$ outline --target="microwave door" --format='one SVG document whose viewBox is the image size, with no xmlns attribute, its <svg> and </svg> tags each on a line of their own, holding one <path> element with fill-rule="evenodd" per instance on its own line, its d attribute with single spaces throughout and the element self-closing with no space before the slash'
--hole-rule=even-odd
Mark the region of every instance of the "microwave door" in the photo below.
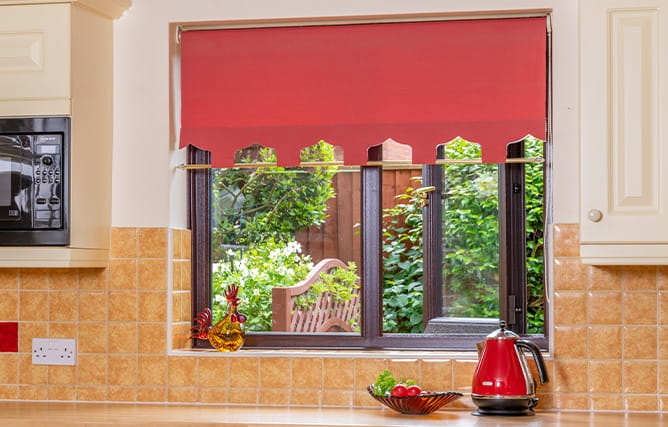
<svg viewBox="0 0 668 427">
<path fill-rule="evenodd" d="M 30 142 L 27 137 L 0 135 L 0 222 L 3 228 L 20 229 L 30 227 L 31 222 L 30 213 L 31 209 L 30 202 L 30 195 L 32 180 L 32 155 L 30 147 Z"/>
</svg>

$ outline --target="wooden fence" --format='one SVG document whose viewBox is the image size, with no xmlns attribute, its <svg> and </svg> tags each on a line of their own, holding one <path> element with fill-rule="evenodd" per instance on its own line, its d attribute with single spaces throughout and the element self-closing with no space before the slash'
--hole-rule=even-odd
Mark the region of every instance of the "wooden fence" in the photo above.
<svg viewBox="0 0 668 427">
<path fill-rule="evenodd" d="M 302 245 L 304 253 L 310 254 L 314 263 L 326 258 L 338 258 L 345 262 L 353 261 L 361 268 L 360 221 L 361 203 L 360 172 L 340 172 L 335 175 L 332 182 L 336 195 L 327 202 L 328 217 L 323 225 L 319 227 L 311 227 L 298 233 L 296 237 Z M 393 207 L 397 202 L 395 196 L 404 193 L 408 187 L 416 188 L 422 185 L 411 178 L 422 176 L 421 168 L 397 168 L 383 170 L 383 209 Z"/>
</svg>

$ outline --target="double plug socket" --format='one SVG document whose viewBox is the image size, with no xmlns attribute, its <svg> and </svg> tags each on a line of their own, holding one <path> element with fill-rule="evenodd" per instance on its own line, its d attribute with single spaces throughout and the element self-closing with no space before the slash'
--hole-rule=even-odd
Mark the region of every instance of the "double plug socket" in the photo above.
<svg viewBox="0 0 668 427">
<path fill-rule="evenodd" d="M 76 339 L 70 339 L 32 338 L 32 365 L 67 365 L 71 366 L 76 365 Z"/>
</svg>

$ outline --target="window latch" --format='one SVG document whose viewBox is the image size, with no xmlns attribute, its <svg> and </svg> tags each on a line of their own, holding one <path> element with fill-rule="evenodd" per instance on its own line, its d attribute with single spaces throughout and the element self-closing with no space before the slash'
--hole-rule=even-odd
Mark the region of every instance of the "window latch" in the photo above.
<svg viewBox="0 0 668 427">
<path fill-rule="evenodd" d="M 428 206 L 428 200 L 429 194 L 427 194 L 436 190 L 436 187 L 432 186 L 428 186 L 426 187 L 422 187 L 415 190 L 415 193 L 420 200 L 420 207 L 424 207 Z"/>
</svg>

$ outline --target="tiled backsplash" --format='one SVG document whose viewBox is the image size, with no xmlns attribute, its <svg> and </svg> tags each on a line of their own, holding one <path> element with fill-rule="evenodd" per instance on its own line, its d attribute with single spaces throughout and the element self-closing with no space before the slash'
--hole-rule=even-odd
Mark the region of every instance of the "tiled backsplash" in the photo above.
<svg viewBox="0 0 668 427">
<path fill-rule="evenodd" d="M 187 231 L 162 228 L 116 228 L 112 230 L 111 262 L 108 269 L 0 269 L 0 322 L 19 323 L 19 351 L 0 352 L 0 399 L 261 404 L 336 406 L 377 406 L 364 389 L 386 367 L 398 375 L 416 378 L 427 389 L 468 391 L 477 361 L 474 352 L 468 357 L 448 357 L 447 353 L 439 353 L 437 358 L 394 358 L 388 353 L 371 353 L 362 357 L 330 356 L 287 353 L 274 356 L 244 350 L 233 355 L 193 351 L 172 355 L 169 349 L 186 349 L 190 317 L 190 235 Z M 668 343 L 663 337 L 668 334 L 668 267 L 584 267 L 579 260 L 578 224 L 554 226 L 553 330 L 555 347 L 547 362 L 552 382 L 540 387 L 540 408 L 647 411 L 668 410 Z M 31 340 L 35 337 L 77 338 L 79 355 L 76 367 L 31 365 Z M 456 407 L 470 407 L 469 397 L 456 402 Z"/>
</svg>

